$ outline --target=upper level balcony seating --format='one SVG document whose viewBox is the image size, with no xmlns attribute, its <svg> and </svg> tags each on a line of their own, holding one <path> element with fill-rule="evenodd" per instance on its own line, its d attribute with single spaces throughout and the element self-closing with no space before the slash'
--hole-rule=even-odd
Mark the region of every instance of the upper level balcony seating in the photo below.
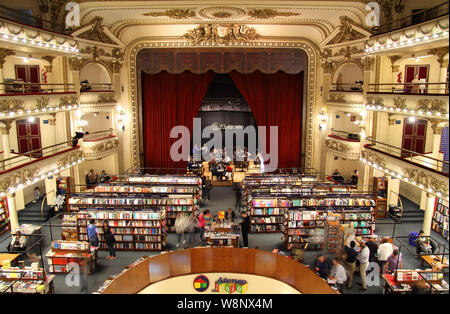
<svg viewBox="0 0 450 314">
<path fill-rule="evenodd" d="M 55 94 L 77 94 L 74 88 L 74 84 L 54 83 L 34 83 L 24 82 L 19 79 L 4 79 L 4 83 L 0 83 L 0 97 L 5 96 L 37 95 L 46 94 L 44 95 Z"/>
<path fill-rule="evenodd" d="M 447 1 L 438 6 L 420 11 L 408 16 L 393 20 L 387 23 L 372 28 L 374 35 L 372 36 L 377 36 L 383 34 L 394 31 L 411 26 L 419 24 L 439 18 L 445 16 L 449 14 L 449 2 Z"/>
<path fill-rule="evenodd" d="M 83 138 L 83 150 L 86 160 L 97 160 L 101 158 L 105 157 L 117 151 L 118 151 L 120 143 L 116 135 L 113 133 L 113 129 L 109 129 L 107 130 L 94 132 L 87 135 Z"/>
<path fill-rule="evenodd" d="M 328 151 L 346 160 L 358 160 L 360 157 L 361 147 L 360 142 L 360 138 L 359 134 L 331 129 L 331 133 L 327 137 L 325 141 L 326 146 Z"/>
<path fill-rule="evenodd" d="M 369 94 L 400 94 L 421 96 L 428 95 L 426 96 L 435 95 L 439 96 L 444 95 L 449 95 L 449 82 L 438 82 L 432 83 L 428 82 L 424 82 L 416 83 L 411 82 L 407 83 L 387 83 L 369 84 L 369 90 L 366 92 Z"/>
<path fill-rule="evenodd" d="M 7 7 L 3 5 L 0 5 L 0 18 L 13 22 L 27 26 L 44 30 L 50 32 L 58 33 L 64 35 L 69 36 L 73 30 L 70 28 L 66 28 L 65 25 L 56 23 L 55 21 L 45 20 L 38 16 L 36 16 L 26 13 L 22 10 L 18 10 Z"/>
</svg>

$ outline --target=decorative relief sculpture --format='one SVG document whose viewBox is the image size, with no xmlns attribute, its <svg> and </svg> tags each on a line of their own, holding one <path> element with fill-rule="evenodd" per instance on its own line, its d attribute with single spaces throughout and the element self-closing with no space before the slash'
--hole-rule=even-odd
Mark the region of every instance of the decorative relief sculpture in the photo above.
<svg viewBox="0 0 450 314">
<path fill-rule="evenodd" d="M 77 37 L 93 41 L 96 41 L 108 44 L 117 44 L 113 41 L 104 33 L 102 24 L 103 22 L 103 18 L 98 16 L 97 16 L 92 19 L 88 25 L 92 25 L 92 27 L 88 30 L 78 35 Z"/>
<path fill-rule="evenodd" d="M 183 35 L 183 38 L 189 40 L 193 45 L 197 45 L 206 43 L 213 44 L 218 44 L 227 45 L 233 43 L 248 42 L 256 39 L 260 36 L 254 28 L 249 27 L 245 25 L 235 24 L 222 25 L 218 24 L 203 24 L 190 31 Z"/>
<path fill-rule="evenodd" d="M 174 9 L 167 9 L 164 11 L 159 12 L 157 11 L 153 12 L 143 13 L 144 16 L 157 17 L 166 16 L 173 19 L 185 19 L 195 17 L 196 15 L 194 10 L 177 8 L 172 8 Z"/>
<path fill-rule="evenodd" d="M 328 96 L 328 102 L 339 103 L 346 103 L 346 99 L 345 95 L 337 93 L 330 93 Z"/>
<path fill-rule="evenodd" d="M 406 99 L 399 96 L 400 97 L 394 97 L 393 100 L 395 109 L 396 108 L 402 109 L 402 110 L 406 108 L 407 107 L 406 104 Z"/>
<path fill-rule="evenodd" d="M 347 16 L 342 16 L 339 18 L 340 24 L 338 28 L 339 28 L 339 32 L 328 44 L 330 45 L 337 44 L 350 41 L 361 39 L 367 37 L 353 29 L 352 25 L 353 21 Z"/>
<path fill-rule="evenodd" d="M 2 192 L 6 192 L 10 188 L 14 188 L 15 186 L 29 182 L 39 175 L 40 171 L 40 167 L 32 167 L 34 168 L 29 168 L 16 171 L 0 180 L 0 191 Z"/>
<path fill-rule="evenodd" d="M 60 106 L 62 106 L 77 105 L 79 101 L 79 96 L 62 96 L 64 97 L 60 97 L 59 102 Z"/>
<path fill-rule="evenodd" d="M 448 106 L 444 100 L 438 99 L 421 99 L 417 100 L 417 110 L 421 110 L 425 112 L 431 111 L 430 112 L 434 113 L 441 112 L 439 113 L 444 114 L 448 113 Z"/>
<path fill-rule="evenodd" d="M 67 154 L 63 157 L 59 159 L 56 163 L 58 167 L 67 166 L 65 165 L 71 164 L 74 162 L 76 162 L 82 158 L 83 156 L 83 151 L 79 150 L 76 150 L 69 154 Z"/>
<path fill-rule="evenodd" d="M 49 102 L 49 98 L 47 97 L 40 97 L 36 99 L 36 109 L 42 110 L 43 109 L 47 107 Z"/>
<path fill-rule="evenodd" d="M 269 8 L 265 8 L 263 9 L 251 9 L 248 11 L 248 15 L 254 18 L 263 19 L 267 19 L 282 16 L 288 17 L 289 16 L 297 16 L 301 14 L 299 13 L 286 11 L 286 12 L 273 9 Z"/>
<path fill-rule="evenodd" d="M 432 175 L 422 170 L 414 168 L 407 168 L 403 170 L 404 176 L 408 178 L 410 182 L 416 182 L 419 186 L 422 185 L 424 189 L 430 188 L 436 191 L 439 191 L 448 194 L 449 190 L 448 181 L 446 182 L 439 180 Z"/>
<path fill-rule="evenodd" d="M 115 103 L 118 101 L 115 98 L 115 97 L 114 93 L 103 93 L 98 96 L 98 100 L 97 103 Z"/>
<path fill-rule="evenodd" d="M 11 99 L 1 99 L 0 102 L 0 112 L 3 113 L 7 114 L 10 112 L 14 111 L 14 112 L 22 110 L 24 110 L 24 101 L 21 99 L 13 99 L 9 98 Z"/>
</svg>

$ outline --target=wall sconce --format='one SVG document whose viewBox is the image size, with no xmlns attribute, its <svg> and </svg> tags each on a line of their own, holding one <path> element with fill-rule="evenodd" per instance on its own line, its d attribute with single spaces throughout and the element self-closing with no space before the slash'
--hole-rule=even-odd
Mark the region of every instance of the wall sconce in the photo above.
<svg viewBox="0 0 450 314">
<path fill-rule="evenodd" d="M 125 123 L 126 123 L 128 119 L 128 115 L 125 112 L 122 106 L 118 105 L 116 109 L 118 113 L 117 117 L 118 127 L 120 129 L 122 129 L 122 131 L 125 131 Z"/>
<path fill-rule="evenodd" d="M 327 127 L 326 122 L 327 119 L 325 113 L 323 109 L 319 114 L 318 117 L 320 121 L 319 126 L 319 130 L 326 130 Z"/>
</svg>

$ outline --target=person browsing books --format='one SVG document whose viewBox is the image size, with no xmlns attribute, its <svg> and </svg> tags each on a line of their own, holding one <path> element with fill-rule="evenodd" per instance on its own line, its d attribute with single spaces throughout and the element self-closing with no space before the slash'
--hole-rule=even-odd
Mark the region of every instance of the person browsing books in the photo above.
<svg viewBox="0 0 450 314">
<path fill-rule="evenodd" d="M 205 223 L 205 211 L 201 212 L 198 217 L 198 226 L 200 231 L 200 235 L 199 239 L 202 243 L 204 241 Z"/>
<path fill-rule="evenodd" d="M 360 273 L 362 286 L 361 290 L 365 291 L 367 288 L 366 272 L 369 264 L 370 252 L 370 250 L 366 245 L 364 241 L 360 241 L 360 251 L 357 256 L 357 259 L 360 263 Z"/>
<path fill-rule="evenodd" d="M 242 233 L 243 241 L 243 247 L 248 247 L 248 234 L 250 230 L 250 219 L 246 212 L 245 211 L 241 213 L 241 218 L 242 216 L 243 220 L 240 224 Z"/>
<path fill-rule="evenodd" d="M 356 248 L 356 243 L 355 241 L 351 241 L 349 246 L 346 245 L 344 248 L 346 257 L 345 262 L 345 264 L 349 272 L 349 277 L 347 281 L 347 289 L 351 289 L 352 285 L 353 277 L 356 265 L 356 260 L 358 253 L 355 248 Z"/>
<path fill-rule="evenodd" d="M 98 232 L 95 224 L 95 220 L 93 219 L 92 218 L 89 222 L 89 223 L 87 226 L 87 234 L 90 245 L 94 247 L 98 247 L 99 245 Z"/>
<path fill-rule="evenodd" d="M 384 270 L 384 266 L 388 258 L 393 252 L 394 249 L 393 244 L 389 243 L 387 238 L 384 238 L 381 243 L 379 247 L 377 252 L 379 265 L 381 270 L 383 271 Z"/>
<path fill-rule="evenodd" d="M 111 260 L 112 260 L 116 259 L 116 255 L 114 245 L 116 241 L 114 236 L 114 232 L 112 228 L 110 226 L 107 220 L 103 220 L 103 230 L 104 238 L 110 254 L 110 255 L 106 257 Z"/>
<path fill-rule="evenodd" d="M 329 278 L 329 279 L 337 281 L 336 282 L 336 284 L 339 292 L 343 293 L 344 289 L 344 285 L 347 279 L 347 275 L 346 274 L 345 269 L 335 257 L 333 260 L 333 264 Z"/>
<path fill-rule="evenodd" d="M 386 263 L 384 266 L 383 272 L 386 273 L 393 273 L 397 270 L 395 269 L 401 269 L 402 267 L 402 259 L 398 249 L 394 249 L 392 253 L 387 259 Z"/>
<path fill-rule="evenodd" d="M 234 211 L 230 208 L 228 208 L 227 212 L 225 214 L 225 220 L 228 222 L 235 222 L 236 220 L 236 215 Z"/>
<path fill-rule="evenodd" d="M 328 262 L 325 256 L 323 255 L 321 255 L 316 258 L 316 259 L 313 266 L 314 266 L 315 271 L 323 278 L 326 279 L 330 274 L 330 270 Z"/>
</svg>

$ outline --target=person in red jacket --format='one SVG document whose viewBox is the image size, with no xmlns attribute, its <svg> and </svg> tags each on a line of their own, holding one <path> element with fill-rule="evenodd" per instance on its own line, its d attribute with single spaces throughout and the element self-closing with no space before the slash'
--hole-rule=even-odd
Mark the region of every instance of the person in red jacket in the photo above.
<svg viewBox="0 0 450 314">
<path fill-rule="evenodd" d="M 198 225 L 200 232 L 200 240 L 201 242 L 204 241 L 203 236 L 204 236 L 205 226 L 205 213 L 203 212 L 201 212 L 198 217 Z"/>
</svg>

